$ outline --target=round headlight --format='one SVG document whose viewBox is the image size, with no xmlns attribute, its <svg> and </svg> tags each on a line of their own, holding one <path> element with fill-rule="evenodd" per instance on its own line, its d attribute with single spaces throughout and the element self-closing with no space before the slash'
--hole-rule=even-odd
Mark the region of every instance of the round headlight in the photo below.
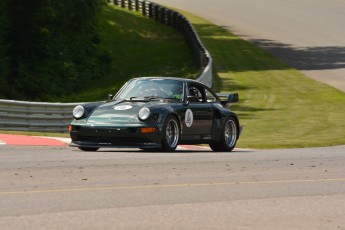
<svg viewBox="0 0 345 230">
<path fill-rule="evenodd" d="M 141 120 L 145 120 L 149 118 L 150 114 L 150 110 L 147 108 L 146 107 L 142 108 L 139 112 L 139 117 Z"/>
<path fill-rule="evenodd" d="M 73 109 L 73 116 L 77 119 L 81 118 L 84 114 L 85 112 L 85 110 L 83 106 L 79 105 L 77 106 Z"/>
</svg>

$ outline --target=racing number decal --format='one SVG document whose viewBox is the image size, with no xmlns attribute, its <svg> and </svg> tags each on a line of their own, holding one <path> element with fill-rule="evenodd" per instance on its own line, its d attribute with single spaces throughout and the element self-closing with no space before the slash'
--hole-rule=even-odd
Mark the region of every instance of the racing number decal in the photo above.
<svg viewBox="0 0 345 230">
<path fill-rule="evenodd" d="M 119 111 L 131 109 L 133 107 L 130 105 L 122 105 L 114 107 L 114 109 Z"/>
<path fill-rule="evenodd" d="M 187 109 L 185 115 L 185 123 L 187 127 L 191 127 L 193 122 L 193 112 L 189 109 Z"/>
</svg>

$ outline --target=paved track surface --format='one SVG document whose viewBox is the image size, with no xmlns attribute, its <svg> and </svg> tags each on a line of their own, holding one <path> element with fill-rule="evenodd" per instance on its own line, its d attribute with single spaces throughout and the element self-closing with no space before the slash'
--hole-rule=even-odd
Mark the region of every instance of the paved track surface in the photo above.
<svg viewBox="0 0 345 230">
<path fill-rule="evenodd" d="M 345 229 L 345 147 L 258 151 L 241 150 L 229 153 L 216 153 L 208 151 L 178 151 L 174 153 L 144 152 L 136 150 L 119 150 L 91 152 L 84 152 L 64 146 L 17 146 L 1 145 L 0 150 L 0 229 L 133 229 L 323 229 Z"/>
<path fill-rule="evenodd" d="M 153 0 L 155 2 L 185 10 L 204 17 L 217 24 L 225 27 L 241 37 L 258 45 L 268 51 L 293 67 L 303 72 L 307 75 L 317 80 L 328 84 L 345 92 L 345 1 L 341 0 L 290 0 L 286 1 L 268 0 L 169 0 Z"/>
</svg>

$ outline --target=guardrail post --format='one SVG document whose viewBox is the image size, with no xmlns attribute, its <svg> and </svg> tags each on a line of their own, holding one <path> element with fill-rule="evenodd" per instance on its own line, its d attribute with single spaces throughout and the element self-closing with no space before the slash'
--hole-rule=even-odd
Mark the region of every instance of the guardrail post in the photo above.
<svg viewBox="0 0 345 230">
<path fill-rule="evenodd" d="M 147 10 L 146 7 L 146 2 L 145 1 L 141 1 L 140 3 L 141 5 L 141 12 L 144 16 L 148 16 Z"/>
<path fill-rule="evenodd" d="M 135 11 L 139 11 L 139 0 L 135 0 Z"/>
<path fill-rule="evenodd" d="M 166 9 L 166 16 L 165 21 L 166 19 L 166 25 L 169 25 L 167 26 L 172 27 L 172 10 L 168 9 Z"/>
<path fill-rule="evenodd" d="M 153 19 L 154 17 L 154 4 L 150 2 L 148 3 L 148 7 L 149 15 L 148 16 Z"/>
<path fill-rule="evenodd" d="M 160 21 L 162 24 L 166 24 L 167 23 L 166 18 L 167 13 L 166 15 L 166 9 L 164 7 L 160 7 L 159 9 L 159 13 Z"/>
<path fill-rule="evenodd" d="M 159 21 L 159 9 L 160 7 L 158 5 L 154 4 L 154 19 L 157 21 Z"/>
<path fill-rule="evenodd" d="M 176 29 L 177 28 L 176 23 L 177 12 L 173 11 L 172 10 L 170 16 L 171 26 Z"/>
<path fill-rule="evenodd" d="M 128 0 L 128 8 L 129 10 L 133 10 L 132 5 L 132 0 Z"/>
</svg>

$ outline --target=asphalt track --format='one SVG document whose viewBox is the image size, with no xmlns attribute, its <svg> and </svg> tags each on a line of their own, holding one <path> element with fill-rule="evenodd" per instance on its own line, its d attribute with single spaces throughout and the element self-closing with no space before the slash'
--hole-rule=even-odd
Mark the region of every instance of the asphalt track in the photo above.
<svg viewBox="0 0 345 230">
<path fill-rule="evenodd" d="M 28 146 L 0 145 L 0 230 L 29 229 L 209 229 L 345 229 L 345 146 L 322 148 L 259 151 L 238 149 L 230 153 L 214 153 L 205 148 L 197 150 L 179 150 L 174 153 L 144 152 L 136 149 L 108 149 L 96 152 L 83 152 L 67 146 Z"/>
<path fill-rule="evenodd" d="M 182 9 L 203 17 L 215 23 L 228 29 L 243 38 L 261 47 L 293 67 L 301 71 L 311 78 L 330 85 L 340 90 L 345 91 L 345 1 L 341 0 L 288 0 L 286 1 L 268 0 L 161 0 L 154 0 L 154 2 L 177 8 Z"/>
</svg>

